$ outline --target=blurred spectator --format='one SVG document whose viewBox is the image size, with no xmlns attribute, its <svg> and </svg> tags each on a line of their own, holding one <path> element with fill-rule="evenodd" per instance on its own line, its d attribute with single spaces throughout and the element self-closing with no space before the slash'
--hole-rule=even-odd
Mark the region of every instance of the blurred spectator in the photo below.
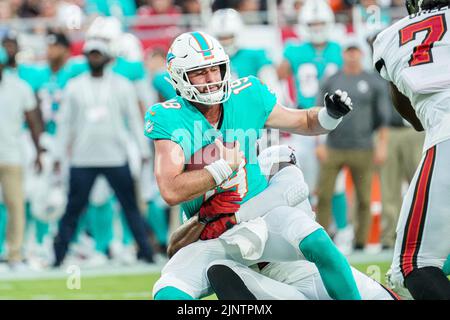
<svg viewBox="0 0 450 320">
<path fill-rule="evenodd" d="M 136 15 L 136 4 L 134 0 L 84 0 L 85 4 L 84 6 L 85 10 L 88 15 L 96 14 L 104 16 L 114 16 L 118 18 L 134 16 Z"/>
<path fill-rule="evenodd" d="M 98 176 L 104 176 L 113 190 L 123 209 L 127 221 L 139 247 L 138 258 L 153 263 L 153 251 L 148 241 L 144 222 L 139 211 L 134 183 L 129 166 L 127 137 L 131 136 L 137 141 L 143 162 L 147 160 L 150 154 L 149 147 L 142 134 L 143 121 L 140 116 L 137 95 L 130 81 L 113 73 L 108 65 L 112 58 L 110 47 L 102 40 L 88 40 L 84 48 L 90 71 L 75 78 L 66 87 L 61 108 L 61 120 L 58 124 L 55 171 L 60 171 L 60 163 L 70 149 L 70 171 L 68 203 L 57 234 L 54 241 L 55 259 L 54 266 L 61 265 L 66 255 L 70 241 L 74 235 L 80 216 L 88 203 L 91 190 Z"/>
<path fill-rule="evenodd" d="M 176 1 L 177 7 L 178 5 L 181 9 L 182 13 L 187 14 L 200 14 L 201 12 L 201 4 L 200 0 L 178 0 L 180 1 Z"/>
<path fill-rule="evenodd" d="M 39 3 L 39 16 L 43 18 L 53 18 L 56 16 L 57 12 L 58 1 L 56 0 L 41 0 Z"/>
<path fill-rule="evenodd" d="M 22 18 L 29 18 L 38 17 L 40 13 L 39 8 L 40 10 L 40 0 L 23 0 L 23 1 L 18 10 L 18 16 Z"/>
<path fill-rule="evenodd" d="M 2 39 L 2 44 L 4 48 L 6 51 L 7 56 L 7 60 L 6 67 L 13 69 L 17 68 L 17 64 L 16 57 L 19 51 L 18 38 L 17 40 L 18 35 L 16 31 L 10 30 Z"/>
<path fill-rule="evenodd" d="M 19 79 L 15 73 L 7 72 L 4 69 L 8 61 L 7 53 L 0 46 L 0 106 L 8 106 L 8 108 L 0 108 L 0 184 L 2 187 L 3 197 L 8 213 L 7 235 L 8 251 L 8 262 L 12 270 L 19 270 L 24 268 L 22 253 L 22 247 L 24 238 L 25 218 L 22 158 L 21 146 L 22 144 L 21 135 L 24 117 L 31 131 L 37 155 L 35 164 L 39 172 L 41 168 L 40 158 L 42 150 L 39 146 L 39 137 L 42 131 L 42 126 L 40 120 L 35 98 L 31 88 L 23 81 Z"/>
<path fill-rule="evenodd" d="M 11 5 L 9 1 L 10 0 L 1 0 L 0 3 L 0 20 L 5 20 L 13 18 L 13 13 Z"/>
<path fill-rule="evenodd" d="M 245 12 L 254 12 L 259 10 L 262 9 L 261 6 L 263 2 L 261 0 L 261 2 L 257 0 L 240 0 L 237 4 L 236 8 L 234 8 L 238 11 L 242 13 Z"/>
<path fill-rule="evenodd" d="M 180 9 L 174 4 L 172 0 L 147 0 L 147 4 L 139 8 L 138 13 L 139 16 L 148 16 L 164 14 L 165 15 L 177 15 L 180 13 Z"/>
<path fill-rule="evenodd" d="M 176 26 L 181 13 L 181 9 L 174 4 L 173 0 L 147 0 L 147 4 L 139 8 L 138 13 L 138 17 L 135 28 L 138 30 L 143 30 L 156 29 L 167 28 L 172 26 Z M 164 21 L 157 21 L 155 22 L 147 18 L 159 15 L 167 15 L 171 17 Z"/>
<path fill-rule="evenodd" d="M 262 10 L 267 7 L 266 1 L 250 0 L 215 0 L 212 4 L 212 10 L 215 11 L 222 9 L 231 8 L 236 10 L 240 12 L 253 12 L 257 11 Z"/>
<path fill-rule="evenodd" d="M 331 200 L 335 185 L 336 178 L 340 170 L 345 166 L 349 168 L 355 187 L 357 203 L 355 220 L 356 226 L 354 249 L 363 249 L 367 241 L 371 218 L 371 186 L 374 164 L 380 165 L 386 160 L 387 137 L 388 131 L 387 126 L 389 119 L 389 98 L 385 84 L 376 74 L 365 72 L 362 65 L 363 53 L 361 46 L 357 41 L 348 41 L 344 48 L 344 64 L 343 69 L 326 80 L 321 87 L 321 92 L 318 96 L 317 103 L 322 104 L 323 96 L 328 92 L 333 92 L 338 89 L 347 91 L 353 102 L 353 110 L 336 129 L 328 134 L 326 144 L 321 146 L 318 150 L 318 156 L 321 163 L 320 174 L 318 186 L 318 221 L 325 229 L 329 229 L 331 212 Z M 375 148 L 373 144 L 374 134 L 377 131 L 379 137 Z"/>
</svg>

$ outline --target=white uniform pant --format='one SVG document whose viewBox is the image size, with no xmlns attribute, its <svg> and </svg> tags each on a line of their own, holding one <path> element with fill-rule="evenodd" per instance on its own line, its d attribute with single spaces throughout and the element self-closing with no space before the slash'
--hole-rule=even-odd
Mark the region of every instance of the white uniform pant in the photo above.
<svg viewBox="0 0 450 320">
<path fill-rule="evenodd" d="M 326 289 L 316 266 L 312 262 L 305 261 L 270 263 L 261 270 L 255 266 L 249 267 L 234 261 L 226 260 L 213 262 L 214 265 L 225 265 L 229 267 L 242 279 L 246 286 L 255 296 L 259 300 L 332 300 Z M 363 300 L 390 300 L 397 299 L 393 293 L 371 278 L 356 269 L 352 268 L 352 272 L 359 291 Z"/>
<path fill-rule="evenodd" d="M 234 245 L 228 245 L 221 238 L 204 241 L 197 241 L 181 249 L 171 258 L 162 271 L 161 278 L 154 284 L 153 295 L 163 288 L 169 286 L 175 287 L 196 298 L 204 297 L 212 293 L 207 276 L 207 268 L 214 260 L 234 260 L 247 266 L 262 262 L 274 262 L 306 260 L 299 248 L 300 242 L 309 235 L 322 227 L 311 218 L 310 214 L 298 208 L 286 207 L 278 207 L 268 212 L 262 219 L 266 222 L 268 230 L 268 237 L 262 254 L 259 258 L 254 260 L 244 259 L 238 247 Z M 227 231 L 224 235 L 232 230 Z"/>
<path fill-rule="evenodd" d="M 450 140 L 445 140 L 431 148 L 424 154 L 403 201 L 396 232 L 396 239 L 392 269 L 392 281 L 402 285 L 405 277 L 415 269 L 430 266 L 437 267 L 442 269 L 445 262 L 450 253 L 450 169 Z"/>
</svg>

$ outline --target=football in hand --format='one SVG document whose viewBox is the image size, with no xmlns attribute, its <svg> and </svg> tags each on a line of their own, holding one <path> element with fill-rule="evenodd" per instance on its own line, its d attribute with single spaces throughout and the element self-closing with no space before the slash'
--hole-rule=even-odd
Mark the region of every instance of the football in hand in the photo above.
<svg viewBox="0 0 450 320">
<path fill-rule="evenodd" d="M 215 161 L 220 159 L 219 149 L 215 143 L 210 144 L 205 146 L 196 151 L 191 157 L 185 166 L 185 171 L 201 170 L 206 166 L 214 162 Z M 224 146 L 228 148 L 233 148 L 235 143 L 236 142 L 224 142 Z"/>
</svg>

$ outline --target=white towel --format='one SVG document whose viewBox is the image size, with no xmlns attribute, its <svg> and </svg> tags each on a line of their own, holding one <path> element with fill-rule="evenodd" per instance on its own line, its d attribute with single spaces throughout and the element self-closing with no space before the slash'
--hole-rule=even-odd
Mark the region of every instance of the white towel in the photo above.
<svg viewBox="0 0 450 320">
<path fill-rule="evenodd" d="M 235 225 L 234 227 L 223 234 L 219 237 L 229 245 L 235 245 L 239 247 L 242 257 L 247 260 L 257 260 L 262 256 L 268 237 L 268 229 L 265 221 L 260 217 L 255 219 Z"/>
</svg>

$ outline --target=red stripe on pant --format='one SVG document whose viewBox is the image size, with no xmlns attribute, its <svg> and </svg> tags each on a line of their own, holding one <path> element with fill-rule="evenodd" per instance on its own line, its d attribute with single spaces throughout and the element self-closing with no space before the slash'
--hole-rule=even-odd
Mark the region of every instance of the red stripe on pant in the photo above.
<svg viewBox="0 0 450 320">
<path fill-rule="evenodd" d="M 429 185 L 431 181 L 433 165 L 436 151 L 436 146 L 428 150 L 422 167 L 422 171 L 417 181 L 415 194 L 406 226 L 407 229 L 403 241 L 403 248 L 401 258 L 401 269 L 405 278 L 409 273 L 413 271 L 415 257 L 418 253 L 422 235 L 421 231 L 427 209 L 428 199 L 428 193 Z"/>
</svg>

